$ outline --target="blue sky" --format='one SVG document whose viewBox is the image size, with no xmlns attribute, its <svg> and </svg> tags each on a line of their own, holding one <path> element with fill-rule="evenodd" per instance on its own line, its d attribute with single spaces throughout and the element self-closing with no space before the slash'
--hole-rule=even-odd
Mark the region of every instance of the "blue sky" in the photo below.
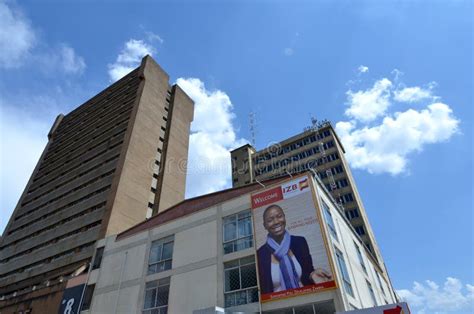
<svg viewBox="0 0 474 314">
<path fill-rule="evenodd" d="M 332 120 L 343 140 L 358 187 L 394 284 L 419 313 L 467 313 L 474 302 L 473 245 L 473 169 L 472 165 L 473 123 L 473 7 L 470 1 L 363 1 L 229 2 L 224 5 L 216 1 L 139 2 L 45 1 L 0 1 L 1 196 L 0 229 L 2 230 L 46 142 L 46 135 L 55 116 L 61 112 L 66 113 L 104 88 L 125 71 L 137 65 L 142 53 L 151 53 L 157 61 L 196 101 L 197 112 L 192 128 L 188 195 L 195 195 L 230 186 L 230 170 L 227 151 L 249 139 L 248 115 L 251 110 L 257 113 L 257 148 L 301 132 L 310 122 L 310 116 Z M 195 149 L 199 145 L 206 145 L 213 154 Z"/>
</svg>

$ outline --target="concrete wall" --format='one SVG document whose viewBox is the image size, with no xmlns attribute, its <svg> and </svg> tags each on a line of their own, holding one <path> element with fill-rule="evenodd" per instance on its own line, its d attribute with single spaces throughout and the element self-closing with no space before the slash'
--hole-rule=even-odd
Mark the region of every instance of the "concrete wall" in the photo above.
<svg viewBox="0 0 474 314">
<path fill-rule="evenodd" d="M 162 132 L 161 127 L 167 125 L 162 116 L 168 116 L 165 110 L 169 76 L 151 58 L 147 57 L 143 61 L 142 68 L 144 80 L 142 90 L 135 108 L 135 118 L 132 117 L 129 141 L 119 180 L 106 231 L 106 235 L 118 233 L 144 220 L 146 216 L 149 196 L 153 174 L 153 166 L 158 148 L 162 147 L 159 138 Z"/>
<path fill-rule="evenodd" d="M 172 99 L 170 105 L 170 112 L 168 119 L 167 129 L 164 146 L 164 153 L 166 157 L 162 162 L 161 177 L 158 181 L 156 205 L 155 208 L 160 212 L 184 200 L 185 193 L 189 140 L 190 124 L 193 119 L 194 111 L 194 103 L 177 84 L 172 88 Z"/>
</svg>

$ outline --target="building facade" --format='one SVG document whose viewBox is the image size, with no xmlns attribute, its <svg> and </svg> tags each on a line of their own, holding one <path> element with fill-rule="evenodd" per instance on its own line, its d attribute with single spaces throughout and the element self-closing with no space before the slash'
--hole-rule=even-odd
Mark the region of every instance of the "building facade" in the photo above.
<svg viewBox="0 0 474 314">
<path fill-rule="evenodd" d="M 313 127 L 309 128 L 304 132 L 280 142 L 272 144 L 268 148 L 258 151 L 248 144 L 231 151 L 232 165 L 232 178 L 234 187 L 241 186 L 252 182 L 261 181 L 287 174 L 297 174 L 311 169 L 315 171 L 336 200 L 344 209 L 345 215 L 363 241 L 365 245 L 379 261 L 382 261 L 381 254 L 377 244 L 363 204 L 349 166 L 344 156 L 345 150 L 329 121 L 318 124 L 314 123 Z"/>
<path fill-rule="evenodd" d="M 390 281 L 383 275 L 385 271 L 374 258 L 320 180 L 308 172 L 295 178 L 283 177 L 263 182 L 264 188 L 258 182 L 186 200 L 164 212 L 115 236 L 110 236 L 97 243 L 94 266 L 88 275 L 86 291 L 93 291 L 83 302 L 87 304 L 82 313 L 253 313 L 331 313 L 395 303 L 397 299 Z M 286 213 L 286 227 L 291 233 L 303 235 L 306 227 L 298 230 L 299 225 L 311 225 L 320 230 L 322 237 L 319 248 L 313 245 L 313 238 L 306 237 L 314 261 L 330 273 L 333 284 L 324 286 L 310 286 L 310 291 L 304 287 L 280 292 L 272 296 L 272 300 L 264 299 L 262 257 L 259 246 L 259 233 L 262 229 L 256 222 L 256 212 L 253 207 L 255 197 L 276 189 L 287 190 L 292 186 L 298 186 L 307 193 L 292 195 L 293 207 L 284 206 Z M 313 205 L 312 218 L 302 218 L 299 204 L 306 199 Z M 329 264 L 322 266 L 324 257 Z M 297 257 L 297 248 L 292 248 L 294 252 Z M 301 266 L 305 261 L 299 260 Z"/>
<path fill-rule="evenodd" d="M 48 135 L 49 140 L 25 189 L 11 217 L 0 241 L 0 314 L 32 310 L 38 313 L 51 313 L 56 312 L 68 276 L 85 270 L 92 257 L 96 241 L 108 235 L 118 233 L 171 206 L 184 200 L 186 173 L 179 165 L 187 159 L 190 124 L 193 119 L 194 103 L 177 85 L 169 85 L 169 76 L 151 57 L 146 56 L 139 67 L 68 114 L 58 116 Z"/>
</svg>

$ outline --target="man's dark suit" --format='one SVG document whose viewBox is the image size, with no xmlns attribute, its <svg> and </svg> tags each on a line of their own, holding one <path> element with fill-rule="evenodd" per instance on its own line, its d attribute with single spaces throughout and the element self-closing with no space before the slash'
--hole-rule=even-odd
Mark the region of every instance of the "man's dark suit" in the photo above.
<svg viewBox="0 0 474 314">
<path fill-rule="evenodd" d="M 302 269 L 301 282 L 304 286 L 314 284 L 309 275 L 314 271 L 311 257 L 306 239 L 300 236 L 291 236 L 290 245 L 290 249 L 299 263 Z M 257 250 L 259 276 L 261 293 L 264 294 L 273 292 L 273 283 L 271 275 L 271 256 L 274 250 L 266 243 Z"/>
</svg>

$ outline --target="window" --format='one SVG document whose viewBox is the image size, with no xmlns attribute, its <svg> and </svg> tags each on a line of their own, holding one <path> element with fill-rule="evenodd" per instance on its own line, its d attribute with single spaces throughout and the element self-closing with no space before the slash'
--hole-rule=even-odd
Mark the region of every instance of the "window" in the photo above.
<svg viewBox="0 0 474 314">
<path fill-rule="evenodd" d="M 363 226 L 355 226 L 355 228 L 354 226 L 355 230 L 359 236 L 365 235 L 365 230 Z"/>
<path fill-rule="evenodd" d="M 224 287 L 225 307 L 230 307 L 249 303 L 258 302 L 257 273 L 256 275 L 255 256 L 250 256 L 229 262 L 224 264 Z"/>
<path fill-rule="evenodd" d="M 383 294 L 385 295 L 385 293 L 379 273 L 376 271 L 375 271 L 378 282 L 378 283 Z"/>
<path fill-rule="evenodd" d="M 82 304 L 81 311 L 88 310 L 89 310 L 91 305 L 93 293 L 94 292 L 95 284 L 91 285 L 87 285 L 86 289 L 85 290 L 83 299 Z"/>
<path fill-rule="evenodd" d="M 346 210 L 345 215 L 346 213 L 346 216 L 349 220 L 359 217 L 358 209 L 356 208 L 352 209 L 350 209 Z"/>
<path fill-rule="evenodd" d="M 101 248 L 97 248 L 96 252 L 92 266 L 92 269 L 96 269 L 100 267 L 103 255 L 104 249 L 104 247 L 99 247 Z"/>
<path fill-rule="evenodd" d="M 370 295 L 373 303 L 373 306 L 377 306 L 377 303 L 375 295 L 373 289 L 371 285 L 367 280 L 366 282 L 369 292 Z"/>
<path fill-rule="evenodd" d="M 343 257 L 343 253 L 335 247 L 337 263 L 342 276 L 343 281 L 345 290 L 349 295 L 354 296 L 350 278 L 347 269 L 344 258 Z"/>
<path fill-rule="evenodd" d="M 158 273 L 166 270 L 171 269 L 172 263 L 172 259 L 174 240 L 173 236 L 162 239 L 153 242 L 151 246 L 149 259 L 148 266 L 148 274 Z"/>
<path fill-rule="evenodd" d="M 320 202 L 322 202 L 324 215 L 327 225 L 330 231 L 330 232 L 335 239 L 337 242 L 338 240 L 338 238 L 335 226 L 332 215 L 331 216 L 330 210 L 327 204 L 323 201 Z"/>
<path fill-rule="evenodd" d="M 363 257 L 360 250 L 359 246 L 354 242 L 354 243 L 357 253 L 360 264 L 365 273 L 367 274 L 367 271 L 364 260 L 363 261 Z"/>
<path fill-rule="evenodd" d="M 253 239 L 252 230 L 251 213 L 249 209 L 244 211 L 224 218 L 223 221 L 223 242 L 224 254 L 230 253 L 253 247 Z"/>
<path fill-rule="evenodd" d="M 145 287 L 145 294 L 144 307 L 143 314 L 167 314 L 170 282 L 170 277 L 147 283 Z"/>
</svg>

